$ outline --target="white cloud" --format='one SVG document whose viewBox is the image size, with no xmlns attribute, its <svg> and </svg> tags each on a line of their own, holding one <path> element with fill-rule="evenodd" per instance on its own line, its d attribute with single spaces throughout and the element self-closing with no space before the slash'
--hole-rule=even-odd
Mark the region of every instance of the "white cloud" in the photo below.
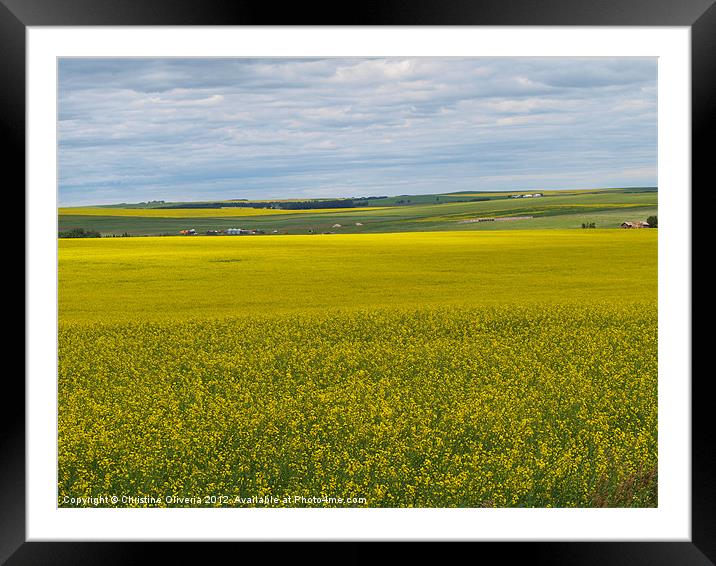
<svg viewBox="0 0 716 566">
<path fill-rule="evenodd" d="M 64 204 L 175 198 L 192 193 L 193 198 L 259 198 L 321 195 L 392 194 L 470 189 L 502 189 L 511 181 L 527 188 L 585 183 L 596 186 L 656 183 L 656 59 L 417 58 L 325 59 L 61 59 L 60 64 L 59 131 L 60 201 Z"/>
</svg>

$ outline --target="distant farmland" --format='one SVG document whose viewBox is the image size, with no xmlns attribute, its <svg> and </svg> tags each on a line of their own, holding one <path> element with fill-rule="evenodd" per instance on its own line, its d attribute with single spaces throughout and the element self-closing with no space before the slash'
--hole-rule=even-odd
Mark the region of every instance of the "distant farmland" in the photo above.
<svg viewBox="0 0 716 566">
<path fill-rule="evenodd" d="M 598 189 L 575 191 L 545 191 L 542 198 L 509 198 L 517 193 L 466 193 L 423 195 L 370 199 L 360 202 L 368 206 L 330 209 L 286 210 L 264 208 L 160 208 L 148 205 L 142 209 L 139 205 L 61 208 L 58 216 L 60 232 L 76 228 L 97 231 L 104 235 L 175 235 L 182 229 L 193 228 L 200 232 L 237 227 L 269 233 L 300 234 L 331 232 L 342 233 L 377 233 L 419 231 L 521 229 L 559 229 L 580 228 L 582 223 L 595 223 L 597 228 L 615 228 L 627 220 L 645 220 L 648 216 L 657 214 L 657 189 Z M 483 222 L 463 222 L 472 218 L 491 217 L 534 217 L 527 220 L 497 223 Z M 278 207 L 282 201 L 273 201 Z"/>
</svg>

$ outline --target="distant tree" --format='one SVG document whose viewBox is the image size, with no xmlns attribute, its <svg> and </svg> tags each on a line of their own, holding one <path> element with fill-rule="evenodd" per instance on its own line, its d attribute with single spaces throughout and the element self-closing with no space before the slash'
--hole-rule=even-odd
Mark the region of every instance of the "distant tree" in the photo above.
<svg viewBox="0 0 716 566">
<path fill-rule="evenodd" d="M 86 230 L 82 228 L 74 228 L 67 231 L 58 232 L 58 238 L 100 238 L 101 234 L 96 231 Z"/>
<path fill-rule="evenodd" d="M 653 215 L 654 216 L 649 216 L 646 221 L 652 229 L 653 228 L 657 228 L 658 224 L 658 217 Z"/>
</svg>

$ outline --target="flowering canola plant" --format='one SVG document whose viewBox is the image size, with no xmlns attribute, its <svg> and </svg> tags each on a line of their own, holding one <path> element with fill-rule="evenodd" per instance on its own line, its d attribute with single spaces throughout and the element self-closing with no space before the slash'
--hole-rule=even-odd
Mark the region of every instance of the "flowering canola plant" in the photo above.
<svg viewBox="0 0 716 566">
<path fill-rule="evenodd" d="M 478 507 L 652 507 L 657 505 L 657 370 L 656 235 L 649 231 L 597 232 L 394 234 L 329 238 L 294 237 L 212 240 L 159 238 L 60 242 L 60 308 L 58 374 L 58 505 L 72 506 L 114 495 L 124 499 L 100 499 L 102 506 L 259 506 Z M 314 281 L 332 292 L 309 294 Z M 247 283 L 227 284 L 226 272 Z"/>
</svg>

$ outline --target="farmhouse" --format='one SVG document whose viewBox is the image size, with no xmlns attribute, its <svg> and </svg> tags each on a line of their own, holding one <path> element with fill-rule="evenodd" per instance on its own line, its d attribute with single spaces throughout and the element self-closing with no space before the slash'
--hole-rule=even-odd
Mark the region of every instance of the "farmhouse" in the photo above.
<svg viewBox="0 0 716 566">
<path fill-rule="evenodd" d="M 194 229 L 183 229 L 185 230 L 180 230 L 180 235 L 196 235 L 196 230 Z"/>
<path fill-rule="evenodd" d="M 339 228 L 343 226 L 340 224 L 335 224 L 331 227 L 335 228 Z"/>
<path fill-rule="evenodd" d="M 640 221 L 636 221 L 630 222 L 626 221 L 621 224 L 621 228 L 629 229 L 636 228 L 648 228 L 651 226 L 646 222 Z"/>
</svg>

